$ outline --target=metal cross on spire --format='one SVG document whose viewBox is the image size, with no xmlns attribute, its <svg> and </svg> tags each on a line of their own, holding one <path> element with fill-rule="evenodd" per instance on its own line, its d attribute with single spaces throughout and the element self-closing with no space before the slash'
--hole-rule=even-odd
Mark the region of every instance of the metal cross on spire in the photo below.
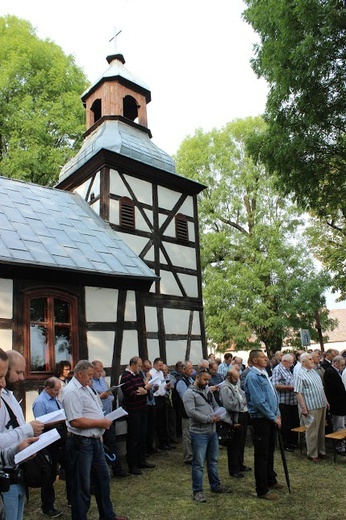
<svg viewBox="0 0 346 520">
<path fill-rule="evenodd" d="M 108 41 L 110 42 L 114 41 L 114 54 L 117 54 L 118 50 L 117 49 L 117 39 L 118 35 L 123 31 L 121 30 L 118 31 L 118 33 L 115 27 L 114 29 L 114 36 Z"/>
</svg>

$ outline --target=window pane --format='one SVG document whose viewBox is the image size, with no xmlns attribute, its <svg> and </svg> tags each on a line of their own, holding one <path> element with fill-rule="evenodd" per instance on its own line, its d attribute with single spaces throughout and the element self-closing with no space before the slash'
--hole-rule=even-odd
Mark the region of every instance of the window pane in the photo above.
<svg viewBox="0 0 346 520">
<path fill-rule="evenodd" d="M 54 299 L 54 321 L 57 323 L 69 323 L 70 319 L 69 318 L 70 305 L 67 301 L 58 299 Z"/>
<path fill-rule="evenodd" d="M 30 321 L 38 322 L 42 322 L 45 321 L 45 316 L 46 298 L 34 298 L 30 300 Z"/>
<path fill-rule="evenodd" d="M 71 351 L 70 330 L 68 327 L 55 327 L 55 362 L 57 363 L 64 360 L 72 361 Z"/>
<path fill-rule="evenodd" d="M 47 360 L 48 347 L 47 342 L 47 331 L 45 327 L 41 327 L 34 325 L 30 325 L 30 371 L 46 371 L 50 369 Z"/>
</svg>

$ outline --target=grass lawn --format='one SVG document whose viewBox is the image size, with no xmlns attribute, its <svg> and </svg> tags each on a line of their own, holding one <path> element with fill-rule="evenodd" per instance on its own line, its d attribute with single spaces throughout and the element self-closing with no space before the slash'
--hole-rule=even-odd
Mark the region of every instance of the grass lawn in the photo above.
<svg viewBox="0 0 346 520">
<path fill-rule="evenodd" d="M 115 511 L 120 515 L 127 515 L 130 520 L 200 520 L 204 519 L 215 520 L 223 519 L 248 520 L 346 520 L 346 458 L 338 457 L 334 464 L 331 444 L 327 443 L 327 455 L 325 460 L 317 464 L 308 461 L 304 452 L 286 453 L 291 485 L 291 493 L 286 489 L 275 492 L 280 495 L 280 500 L 274 503 L 256 499 L 253 472 L 246 473 L 245 479 L 229 479 L 227 469 L 227 456 L 225 448 L 220 450 L 219 469 L 221 483 L 232 487 L 234 493 L 225 495 L 213 495 L 209 490 L 206 474 L 204 476 L 206 503 L 196 503 L 192 500 L 191 483 L 191 466 L 183 466 L 180 443 L 175 450 L 154 455 L 149 459 L 156 464 L 156 469 L 144 470 L 142 475 L 119 479 L 111 479 L 111 493 Z M 24 520 L 37 520 L 43 517 L 40 507 L 40 490 L 32 489 L 30 493 L 29 503 L 25 507 Z M 63 510 L 64 514 L 61 518 L 70 518 L 70 510 L 67 506 L 65 498 L 64 482 L 58 480 L 55 485 L 57 497 L 55 507 Z M 285 483 L 285 479 L 280 454 L 277 449 L 275 456 L 275 466 L 279 482 Z M 250 439 L 245 452 L 245 463 L 253 468 L 253 450 Z M 98 520 L 97 508 L 93 497 L 87 520 Z"/>
</svg>

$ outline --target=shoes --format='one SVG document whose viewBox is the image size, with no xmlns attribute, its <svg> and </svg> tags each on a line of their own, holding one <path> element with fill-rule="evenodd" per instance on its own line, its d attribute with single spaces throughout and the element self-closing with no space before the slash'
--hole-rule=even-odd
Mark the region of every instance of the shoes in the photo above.
<svg viewBox="0 0 346 520">
<path fill-rule="evenodd" d="M 274 501 L 279 499 L 280 498 L 276 495 L 269 493 L 271 492 L 266 492 L 268 493 L 261 495 L 257 495 L 258 498 L 270 501 Z"/>
<path fill-rule="evenodd" d="M 152 469 L 156 467 L 156 465 L 145 461 L 145 462 L 139 465 L 139 468 L 144 469 Z"/>
<path fill-rule="evenodd" d="M 252 471 L 252 468 L 251 468 L 247 466 L 243 465 L 242 467 L 241 465 L 240 471 L 243 472 L 247 472 Z"/>
<path fill-rule="evenodd" d="M 230 477 L 231 476 L 235 478 L 244 478 L 244 474 L 240 472 L 233 472 L 235 473 L 230 473 Z"/>
<path fill-rule="evenodd" d="M 53 508 L 53 509 L 45 511 L 43 511 L 43 513 L 44 515 L 52 518 L 56 518 L 62 515 L 64 513 L 61 511 L 57 510 Z"/>
<path fill-rule="evenodd" d="M 308 457 L 308 461 L 309 460 L 315 463 L 319 463 L 321 460 L 321 458 L 319 457 Z"/>
<path fill-rule="evenodd" d="M 134 467 L 129 469 L 130 474 L 135 475 L 142 475 L 142 472 L 138 467 Z"/>
<path fill-rule="evenodd" d="M 275 483 L 275 484 L 269 486 L 270 488 L 271 489 L 275 489 L 279 490 L 280 489 L 284 489 L 285 486 L 279 483 Z"/>
<path fill-rule="evenodd" d="M 118 472 L 114 472 L 113 475 L 114 478 L 122 478 L 129 477 L 130 475 L 130 473 L 125 470 L 122 470 Z"/>
<path fill-rule="evenodd" d="M 194 492 L 193 495 L 193 500 L 199 502 L 206 502 L 206 499 L 203 493 L 201 492 Z"/>
<path fill-rule="evenodd" d="M 211 488 L 211 492 L 214 493 L 219 493 L 217 494 L 226 493 L 230 493 L 233 491 L 229 488 L 224 486 L 219 485 L 212 489 Z"/>
<path fill-rule="evenodd" d="M 290 447 L 285 447 L 284 449 L 286 450 L 284 451 L 290 452 L 294 452 L 294 448 L 289 446 Z"/>
</svg>

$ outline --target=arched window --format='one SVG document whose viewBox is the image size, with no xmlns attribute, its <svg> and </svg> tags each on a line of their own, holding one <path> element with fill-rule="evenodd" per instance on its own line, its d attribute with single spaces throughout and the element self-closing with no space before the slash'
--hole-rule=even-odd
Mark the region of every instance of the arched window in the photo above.
<svg viewBox="0 0 346 520">
<path fill-rule="evenodd" d="M 124 116 L 132 121 L 136 121 L 134 120 L 137 119 L 138 115 L 138 105 L 136 100 L 132 96 L 128 95 L 124 97 L 123 102 L 123 114 Z"/>
<path fill-rule="evenodd" d="M 24 293 L 24 352 L 27 362 L 27 374 L 33 376 L 37 375 L 42 377 L 42 373 L 53 373 L 58 362 L 64 360 L 70 361 L 72 365 L 77 361 L 77 339 L 78 335 L 77 326 L 77 297 L 58 290 L 37 289 Z"/>
<path fill-rule="evenodd" d="M 96 99 L 93 103 L 91 107 L 91 111 L 93 112 L 94 116 L 94 123 L 95 123 L 101 118 L 102 114 L 102 104 L 101 99 Z"/>
<path fill-rule="evenodd" d="M 135 208 L 134 203 L 131 199 L 127 197 L 119 198 L 119 214 L 120 212 L 119 218 L 120 226 L 133 229 L 135 228 Z"/>
<path fill-rule="evenodd" d="M 175 224 L 176 236 L 177 240 L 181 241 L 182 242 L 188 242 L 189 240 L 188 225 L 187 217 L 185 215 L 181 214 L 177 214 L 175 217 Z"/>
</svg>

